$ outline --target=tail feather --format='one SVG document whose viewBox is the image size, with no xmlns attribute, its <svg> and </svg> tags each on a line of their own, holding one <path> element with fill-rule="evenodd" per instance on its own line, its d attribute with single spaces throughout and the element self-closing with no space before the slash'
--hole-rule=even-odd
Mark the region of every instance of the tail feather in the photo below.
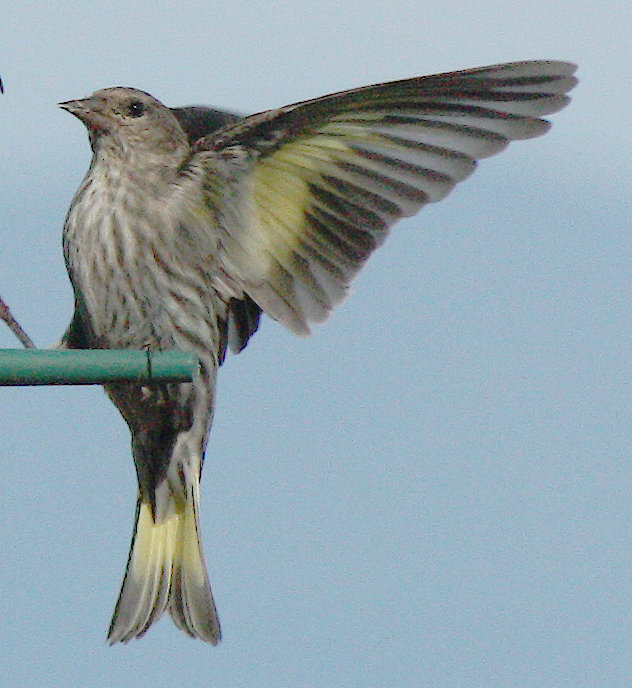
<svg viewBox="0 0 632 688">
<path fill-rule="evenodd" d="M 199 539 L 197 513 L 198 494 L 195 488 L 184 504 L 178 507 L 171 497 L 171 508 L 155 522 L 149 503 L 139 500 L 136 513 L 136 522 L 125 575 L 108 634 L 108 643 L 126 642 L 145 633 L 151 624 L 158 620 L 167 608 L 177 626 L 190 635 L 215 645 L 220 640 L 220 627 L 207 575 Z"/>
<path fill-rule="evenodd" d="M 193 488 L 193 498 L 188 500 L 184 510 L 188 512 L 183 523 L 192 523 L 196 525 L 195 529 L 183 527 L 177 541 L 178 549 L 175 559 L 173 581 L 168 607 L 172 618 L 177 627 L 191 635 L 215 644 L 219 641 L 221 635 L 217 614 L 211 592 L 205 565 L 197 526 L 198 520 L 197 508 L 199 487 L 196 483 Z"/>
</svg>

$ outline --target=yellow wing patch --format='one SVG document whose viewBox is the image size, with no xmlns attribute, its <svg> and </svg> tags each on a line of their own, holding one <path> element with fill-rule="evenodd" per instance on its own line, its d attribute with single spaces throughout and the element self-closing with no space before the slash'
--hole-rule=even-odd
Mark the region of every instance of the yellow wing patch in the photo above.
<svg viewBox="0 0 632 688">
<path fill-rule="evenodd" d="M 249 231 L 242 234 L 239 239 L 248 263 L 244 271 L 256 292 L 256 300 L 264 310 L 300 335 L 308 332 L 307 323 L 323 321 L 335 305 L 344 298 L 349 283 L 369 255 L 382 241 L 390 225 L 401 216 L 414 213 L 430 197 L 421 188 L 420 180 L 424 172 L 435 175 L 433 183 L 452 187 L 453 180 L 402 160 L 402 144 L 355 124 L 334 121 L 323 127 L 319 133 L 289 143 L 259 160 L 250 175 L 248 201 L 247 224 Z"/>
</svg>

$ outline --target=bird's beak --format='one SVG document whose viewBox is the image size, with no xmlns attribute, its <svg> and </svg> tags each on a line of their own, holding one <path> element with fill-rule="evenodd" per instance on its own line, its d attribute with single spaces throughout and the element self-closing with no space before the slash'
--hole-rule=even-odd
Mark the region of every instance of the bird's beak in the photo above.
<svg viewBox="0 0 632 688">
<path fill-rule="evenodd" d="M 92 96 L 83 99 L 73 100 L 58 103 L 60 107 L 75 116 L 84 123 L 90 133 L 97 135 L 107 133 L 109 124 L 107 118 L 103 113 L 103 102 L 99 99 Z"/>
<path fill-rule="evenodd" d="M 65 101 L 58 104 L 58 106 L 74 115 L 84 122 L 89 118 L 89 114 L 91 111 L 90 102 L 91 98 L 85 98 L 85 99 Z"/>
</svg>

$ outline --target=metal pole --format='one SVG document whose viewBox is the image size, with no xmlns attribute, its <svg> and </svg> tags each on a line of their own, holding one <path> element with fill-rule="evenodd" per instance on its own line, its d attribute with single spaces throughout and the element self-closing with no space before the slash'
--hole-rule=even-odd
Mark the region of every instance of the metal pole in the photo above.
<svg viewBox="0 0 632 688">
<path fill-rule="evenodd" d="M 160 352 L 120 350 L 36 350 L 0 349 L 0 386 L 53 385 L 81 385 L 117 382 L 130 382 L 142 384 L 191 381 L 198 371 L 199 363 L 195 355 L 179 351 L 164 351 Z"/>
</svg>

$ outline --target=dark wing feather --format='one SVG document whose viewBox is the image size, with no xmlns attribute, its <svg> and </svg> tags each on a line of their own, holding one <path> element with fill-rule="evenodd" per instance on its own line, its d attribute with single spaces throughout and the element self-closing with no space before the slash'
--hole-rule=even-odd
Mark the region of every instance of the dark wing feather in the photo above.
<svg viewBox="0 0 632 688">
<path fill-rule="evenodd" d="M 190 144 L 194 143 L 198 140 L 228 125 L 232 125 L 240 121 L 242 117 L 234 113 L 226 111 L 203 106 L 183 106 L 185 107 L 171 108 L 169 109 L 176 118 L 187 135 Z"/>
</svg>

